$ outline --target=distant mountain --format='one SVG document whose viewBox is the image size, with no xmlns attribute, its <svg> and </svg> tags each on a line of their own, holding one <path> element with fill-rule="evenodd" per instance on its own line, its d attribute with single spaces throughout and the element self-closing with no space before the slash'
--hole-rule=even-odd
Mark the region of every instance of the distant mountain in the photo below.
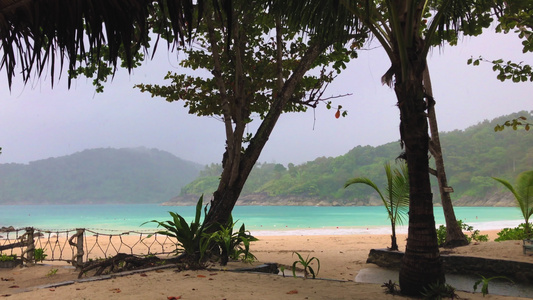
<svg viewBox="0 0 533 300">
<path fill-rule="evenodd" d="M 35 161 L 28 164 L 0 164 L 0 204 L 66 204 L 119 203 L 160 203 L 166 201 L 179 193 L 182 187 L 189 183 L 197 177 L 202 166 L 198 164 L 180 159 L 168 152 L 141 147 L 118 149 L 105 148 L 87 150 L 66 156 Z"/>
<path fill-rule="evenodd" d="M 392 142 L 378 147 L 364 146 L 357 146 L 345 154 L 337 157 L 320 157 L 312 161 L 299 165 L 290 164 L 286 167 L 280 164 L 256 164 L 243 190 L 237 205 L 382 205 L 373 189 L 361 185 L 343 189 L 344 183 L 351 177 L 368 177 L 380 187 L 385 185 L 384 163 L 394 161 L 402 151 L 399 142 Z M 531 122 L 533 118 L 532 112 L 523 111 L 513 114 L 497 118 L 491 121 L 486 120 L 464 130 L 457 130 L 440 134 L 445 166 L 449 184 L 455 191 L 452 195 L 455 204 L 463 206 L 514 206 L 513 197 L 490 177 L 502 177 L 512 182 L 520 172 L 533 169 L 533 132 L 519 128 L 515 131 L 508 127 L 503 132 L 494 132 L 494 126 L 523 115 Z M 221 166 L 213 164 L 202 171 L 201 176 L 183 188 L 180 196 L 173 199 L 171 203 L 176 204 L 185 203 L 190 204 L 202 194 L 210 195 L 216 190 Z M 433 183 L 434 202 L 439 204 L 440 198 L 435 179 Z"/>
</svg>

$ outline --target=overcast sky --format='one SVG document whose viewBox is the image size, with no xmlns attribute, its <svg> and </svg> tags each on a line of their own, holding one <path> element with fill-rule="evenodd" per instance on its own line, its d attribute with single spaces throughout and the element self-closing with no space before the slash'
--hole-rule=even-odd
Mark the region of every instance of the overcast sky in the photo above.
<svg viewBox="0 0 533 300">
<path fill-rule="evenodd" d="M 156 57 L 129 75 L 126 70 L 119 70 L 112 83 L 107 84 L 103 94 L 96 94 L 90 80 L 83 79 L 75 80 L 69 91 L 65 75 L 51 90 L 49 75 L 35 80 L 24 86 L 20 76 L 16 77 L 10 93 L 5 77 L 5 70 L 1 70 L 0 111 L 0 163 L 21 163 L 71 154 L 86 149 L 107 147 L 118 148 L 143 146 L 167 151 L 181 158 L 203 164 L 221 161 L 225 140 L 222 122 L 211 118 L 188 115 L 182 102 L 168 103 L 161 98 L 156 98 L 132 88 L 136 83 L 163 83 L 163 78 L 168 70 L 180 72 L 175 53 L 168 53 L 164 47 L 159 47 Z M 334 118 L 335 110 L 328 110 L 323 106 L 305 113 L 295 113 L 282 115 L 260 158 L 260 162 L 292 163 L 299 164 L 323 156 L 339 156 L 359 145 L 377 145 L 399 140 L 399 114 L 394 93 L 390 88 L 381 85 L 380 77 L 390 66 L 383 49 L 361 50 L 359 55 L 328 89 L 326 95 L 353 94 L 334 101 L 333 105 L 341 104 L 348 112 L 347 118 Z M 484 120 L 523 110 L 533 111 L 533 83 L 500 83 L 488 64 L 475 67 L 466 65 L 467 58 L 482 55 L 489 59 L 503 58 L 533 64 L 533 53 L 523 54 L 520 41 L 514 34 L 505 35 L 489 33 L 475 38 L 465 38 L 455 47 L 435 48 L 428 58 L 440 131 L 463 129 Z"/>
</svg>

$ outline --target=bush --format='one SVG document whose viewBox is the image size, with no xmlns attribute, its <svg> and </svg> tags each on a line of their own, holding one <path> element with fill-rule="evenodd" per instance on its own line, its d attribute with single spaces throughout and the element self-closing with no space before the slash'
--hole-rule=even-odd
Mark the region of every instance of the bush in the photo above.
<svg viewBox="0 0 533 300">
<path fill-rule="evenodd" d="M 523 224 L 518 225 L 518 227 L 512 228 L 504 228 L 499 232 L 497 233 L 498 237 L 494 240 L 496 241 L 515 240 L 522 240 L 527 238 L 525 231 L 525 223 L 521 223 Z"/>
<path fill-rule="evenodd" d="M 45 250 L 41 248 L 39 248 L 34 250 L 34 258 L 36 262 L 41 262 L 49 255 L 45 254 Z"/>
<path fill-rule="evenodd" d="M 0 254 L 0 261 L 14 261 L 16 259 L 16 255 L 10 255 L 4 254 Z"/>
<path fill-rule="evenodd" d="M 196 207 L 195 219 L 189 224 L 182 216 L 177 213 L 169 212 L 173 220 L 163 221 L 153 220 L 145 223 L 153 222 L 164 228 L 164 230 L 157 231 L 157 234 L 165 235 L 176 239 L 176 254 L 185 254 L 189 259 L 192 268 L 204 268 L 206 259 L 215 256 L 219 256 L 221 260 L 221 265 L 226 265 L 229 258 L 234 259 L 241 259 L 247 262 L 252 262 L 256 258 L 249 250 L 250 246 L 250 242 L 257 241 L 257 238 L 253 237 L 243 224 L 238 231 L 234 232 L 234 224 L 232 216 L 226 225 L 219 225 L 219 230 L 213 232 L 209 232 L 209 227 L 203 223 L 202 216 L 203 194 L 198 201 Z M 207 214 L 207 205 L 204 209 L 204 215 Z"/>
<path fill-rule="evenodd" d="M 481 235 L 479 230 L 474 230 L 473 226 L 471 226 L 465 223 L 464 224 L 462 220 L 458 220 L 457 222 L 463 231 L 467 231 L 470 232 L 470 236 L 466 234 L 466 237 L 469 243 L 473 241 L 481 242 L 485 242 L 488 241 L 488 235 Z M 444 225 L 440 225 L 437 231 L 438 245 L 441 246 L 445 243 L 446 237 L 446 228 Z"/>
<path fill-rule="evenodd" d="M 221 265 L 227 265 L 228 259 L 237 260 L 242 259 L 242 261 L 249 262 L 253 262 L 257 258 L 249 251 L 250 247 L 250 242 L 257 241 L 258 239 L 251 235 L 250 232 L 245 229 L 245 225 L 243 223 L 238 231 L 234 232 L 235 221 L 234 223 L 231 215 L 226 226 L 220 226 L 219 230 L 213 233 L 205 233 L 204 235 L 208 240 L 210 242 L 214 242 L 217 246 L 218 250 L 217 252 L 221 259 Z"/>
<path fill-rule="evenodd" d="M 203 194 L 197 203 L 195 218 L 189 225 L 183 217 L 177 213 L 169 212 L 172 217 L 172 220 L 162 221 L 153 220 L 142 224 L 143 225 L 150 222 L 157 223 L 158 227 L 162 227 L 166 230 L 157 231 L 157 234 L 165 235 L 176 239 L 176 254 L 180 254 L 183 253 L 190 258 L 195 267 L 202 267 L 201 261 L 207 250 L 207 240 L 204 236 L 205 228 L 201 219 L 202 206 L 203 202 Z M 205 215 L 207 207 L 203 210 Z"/>
</svg>

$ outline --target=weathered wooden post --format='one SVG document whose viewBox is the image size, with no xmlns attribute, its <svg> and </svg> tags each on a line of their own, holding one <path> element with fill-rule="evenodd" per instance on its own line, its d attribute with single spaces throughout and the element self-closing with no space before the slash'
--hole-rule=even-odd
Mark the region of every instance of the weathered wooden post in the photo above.
<svg viewBox="0 0 533 300">
<path fill-rule="evenodd" d="M 75 247 L 76 248 L 76 252 L 73 257 L 71 262 L 73 266 L 77 268 L 81 268 L 83 266 L 84 246 L 84 240 L 83 242 L 85 229 L 83 228 L 77 228 L 76 230 L 76 234 L 75 234 L 69 239 L 69 243 L 70 245 Z M 76 239 L 76 244 L 72 241 L 75 237 Z"/>
<path fill-rule="evenodd" d="M 26 263 L 29 264 L 33 264 L 34 262 L 34 252 L 35 248 L 34 239 L 34 228 L 32 227 L 27 227 L 26 229 L 25 227 L 26 233 L 25 232 L 26 240 L 26 249 L 22 255 L 26 254 Z"/>
<path fill-rule="evenodd" d="M 84 235 L 85 229 L 81 228 L 77 229 L 77 236 L 78 234 L 77 241 L 77 263 L 76 261 L 77 266 L 81 267 L 83 265 L 84 247 Z"/>
</svg>

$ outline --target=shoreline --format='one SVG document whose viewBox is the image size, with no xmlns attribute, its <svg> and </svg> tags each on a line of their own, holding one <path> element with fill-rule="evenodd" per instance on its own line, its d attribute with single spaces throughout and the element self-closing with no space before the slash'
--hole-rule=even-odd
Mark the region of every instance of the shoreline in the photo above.
<svg viewBox="0 0 533 300">
<path fill-rule="evenodd" d="M 383 235 L 390 234 L 391 230 L 391 225 L 357 226 L 327 226 L 314 228 L 312 227 L 291 227 L 287 226 L 283 227 L 271 226 L 273 227 L 251 226 L 245 224 L 248 231 L 255 236 L 305 236 L 328 235 Z M 140 234 L 150 234 L 163 229 L 160 227 L 143 227 L 115 226 L 112 228 L 96 228 L 92 227 L 84 227 L 89 236 L 96 234 L 111 235 L 116 235 L 125 233 Z M 510 220 L 478 222 L 463 221 L 475 230 L 486 231 L 500 231 L 504 228 L 514 228 L 525 221 L 522 218 L 515 220 Z M 77 228 L 59 229 L 52 229 L 41 227 L 32 227 L 37 231 L 45 233 L 54 237 L 58 232 L 61 237 L 67 231 L 75 231 Z M 5 237 L 7 233 L 18 231 L 24 231 L 25 227 L 13 227 L 14 230 L 4 231 L 4 229 L 11 229 L 12 226 L 0 225 L 0 235 Z M 408 225 L 397 225 L 396 230 L 397 234 L 407 234 Z M 238 220 L 233 230 L 237 230 L 242 224 Z M 441 225 L 446 225 L 444 224 L 435 223 L 437 228 Z"/>
</svg>

